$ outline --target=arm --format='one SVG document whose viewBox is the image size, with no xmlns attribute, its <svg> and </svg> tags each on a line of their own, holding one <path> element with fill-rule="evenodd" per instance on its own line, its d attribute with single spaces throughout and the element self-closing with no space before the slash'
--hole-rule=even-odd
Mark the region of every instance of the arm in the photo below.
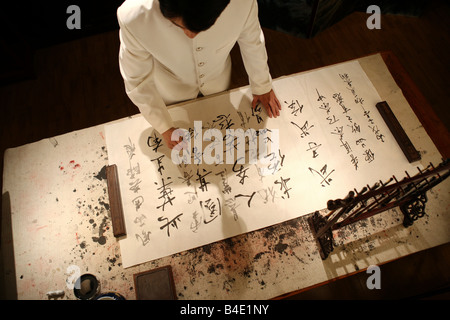
<svg viewBox="0 0 450 320">
<path fill-rule="evenodd" d="M 238 41 L 244 65 L 248 75 L 250 85 L 253 95 L 252 108 L 255 108 L 259 101 L 262 103 L 270 117 L 276 117 L 280 114 L 281 106 L 272 88 L 272 81 L 267 62 L 267 55 L 264 37 L 258 18 L 258 8 L 256 0 L 253 3 L 248 17 Z"/>
<path fill-rule="evenodd" d="M 144 49 L 132 34 L 128 30 L 118 17 L 120 28 L 119 34 L 120 38 L 119 65 L 121 74 L 124 80 L 126 93 L 132 102 L 137 106 L 144 117 L 152 126 L 156 130 L 163 135 L 166 143 L 171 147 L 170 137 L 171 133 L 167 133 L 174 125 L 165 103 L 157 90 L 153 80 L 154 62 L 152 55 Z"/>
</svg>

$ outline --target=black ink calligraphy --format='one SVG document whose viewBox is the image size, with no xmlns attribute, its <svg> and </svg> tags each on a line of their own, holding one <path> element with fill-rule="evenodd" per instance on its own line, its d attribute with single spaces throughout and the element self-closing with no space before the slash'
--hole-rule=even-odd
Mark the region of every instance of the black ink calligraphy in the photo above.
<svg viewBox="0 0 450 320">
<path fill-rule="evenodd" d="M 245 168 L 245 170 L 243 165 L 240 165 L 239 169 L 236 169 L 236 165 L 238 160 L 237 159 L 234 163 L 232 170 L 234 172 L 238 174 L 236 176 L 240 178 L 240 180 L 239 182 L 243 185 L 245 181 L 245 178 L 249 177 L 246 175 L 246 171 L 250 168 Z"/>
<path fill-rule="evenodd" d="M 313 125 L 309 125 L 308 120 L 306 120 L 304 124 L 301 126 L 300 126 L 296 123 L 292 121 L 291 120 L 291 124 L 295 125 L 296 127 L 300 129 L 301 132 L 300 137 L 303 138 L 309 135 L 309 130 L 315 126 Z"/>
<path fill-rule="evenodd" d="M 298 100 L 292 100 L 291 104 L 286 101 L 283 102 L 288 105 L 287 107 L 291 110 L 291 114 L 297 117 L 298 113 L 302 113 L 303 108 L 304 106 L 299 103 Z"/>
<path fill-rule="evenodd" d="M 235 198 L 243 197 L 247 197 L 249 198 L 247 204 L 249 208 L 254 195 L 256 194 L 256 191 L 255 191 L 250 195 L 239 194 L 235 195 Z"/>
<path fill-rule="evenodd" d="M 172 197 L 171 195 L 174 191 L 168 186 L 172 184 L 172 181 L 166 183 L 163 177 L 162 179 L 162 186 L 161 186 L 157 189 L 160 193 L 160 195 L 157 199 L 163 199 L 163 204 L 159 206 L 155 207 L 158 209 L 162 208 L 162 211 L 164 211 L 166 205 L 169 204 L 173 206 L 173 202 L 172 202 L 175 198 L 175 196 Z M 168 180 L 171 178 L 169 177 L 166 179 Z M 156 181 L 155 184 L 157 184 Z"/>
<path fill-rule="evenodd" d="M 332 170 L 332 171 L 328 173 L 327 170 L 327 164 L 326 164 L 318 171 L 310 167 L 307 169 L 309 169 L 311 173 L 319 175 L 319 176 L 321 179 L 320 183 L 322 187 L 324 187 L 328 185 L 332 182 L 331 175 L 335 170 Z"/>
<path fill-rule="evenodd" d="M 283 191 L 283 194 L 285 194 L 289 199 L 289 191 L 293 188 L 288 188 L 287 183 L 289 182 L 290 178 L 284 179 L 282 178 L 284 177 L 280 177 L 280 181 L 278 181 L 278 179 L 273 183 L 275 184 L 279 184 L 280 186 L 280 191 Z M 285 198 L 282 196 L 283 200 Z"/>
<path fill-rule="evenodd" d="M 184 213 L 180 213 L 172 219 L 170 220 L 167 218 L 163 216 L 162 216 L 157 219 L 160 223 L 161 222 L 165 221 L 166 223 L 161 226 L 159 230 L 163 230 L 165 228 L 167 228 L 167 236 L 170 237 L 170 227 L 174 227 L 174 228 L 178 229 L 177 221 L 179 222 L 181 221 L 180 218 L 183 214 Z"/>
<path fill-rule="evenodd" d="M 158 152 L 158 149 L 163 145 L 162 143 L 162 139 L 158 137 L 157 136 L 155 131 L 153 134 L 153 136 L 149 136 L 147 140 L 147 144 L 150 148 L 154 148 L 152 149 L 154 152 Z"/>
<path fill-rule="evenodd" d="M 209 182 L 207 182 L 205 178 L 208 175 L 213 171 L 207 171 L 204 169 L 202 169 L 203 173 L 202 172 L 201 174 L 199 169 L 197 169 L 197 177 L 196 181 L 199 181 L 200 185 L 199 188 L 204 192 L 208 191 L 207 185 L 211 183 Z"/>
<path fill-rule="evenodd" d="M 215 220 L 217 217 L 221 215 L 221 211 L 222 209 L 219 198 L 216 198 L 216 200 L 214 200 L 210 198 L 205 201 L 199 201 L 200 206 L 202 209 L 204 214 L 204 218 L 203 220 L 204 224 L 208 224 Z"/>
<path fill-rule="evenodd" d="M 149 231 L 145 232 L 147 231 L 142 230 L 141 233 L 141 235 L 137 234 L 135 234 L 136 239 L 141 241 L 142 245 L 145 246 L 150 242 L 150 238 L 151 232 Z"/>
<path fill-rule="evenodd" d="M 162 160 L 164 157 L 164 155 L 162 155 L 154 159 L 151 159 L 152 162 L 156 162 L 158 167 L 157 171 L 162 175 L 162 170 L 164 170 L 164 166 L 162 164 Z"/>
</svg>

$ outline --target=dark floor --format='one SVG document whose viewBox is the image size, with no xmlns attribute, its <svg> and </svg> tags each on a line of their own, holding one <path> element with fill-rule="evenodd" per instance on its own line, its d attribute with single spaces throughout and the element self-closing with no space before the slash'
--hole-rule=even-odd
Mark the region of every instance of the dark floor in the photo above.
<svg viewBox="0 0 450 320">
<path fill-rule="evenodd" d="M 139 112 L 125 95 L 117 61 L 119 43 L 117 30 L 38 50 L 34 56 L 34 73 L 37 78 L 0 87 L 1 127 L 1 150 L 14 147 L 132 115 Z M 366 28 L 367 13 L 355 12 L 311 39 L 303 39 L 269 30 L 265 32 L 270 67 L 273 78 L 336 63 L 387 50 L 393 51 L 444 124 L 450 129 L 450 115 L 447 111 L 450 95 L 448 76 L 450 69 L 450 5 L 444 0 L 429 2 L 422 16 L 412 17 L 393 15 L 383 15 L 381 19 L 381 30 L 370 30 Z M 449 286 L 449 259 L 440 260 L 441 254 L 449 255 L 448 245 L 445 252 L 436 249 L 428 251 L 417 260 L 405 258 L 385 266 L 397 274 L 416 276 L 423 273 L 424 283 L 412 282 L 409 277 L 398 277 L 399 282 L 389 290 L 381 290 L 376 293 L 376 298 L 438 296 L 439 290 Z M 326 287 L 317 288 L 299 298 L 334 298 L 343 290 L 347 292 L 354 290 L 358 275 L 331 283 Z M 233 86 L 238 87 L 249 83 L 236 48 L 232 55 L 234 63 Z M 414 287 L 413 294 L 405 296 L 403 288 Z M 442 267 L 432 268 L 434 264 L 426 261 L 434 261 Z M 348 281 L 341 286 L 336 286 L 339 281 Z M 3 156 L 0 163 L 3 169 Z M 416 268 L 418 264 L 424 267 Z"/>
</svg>

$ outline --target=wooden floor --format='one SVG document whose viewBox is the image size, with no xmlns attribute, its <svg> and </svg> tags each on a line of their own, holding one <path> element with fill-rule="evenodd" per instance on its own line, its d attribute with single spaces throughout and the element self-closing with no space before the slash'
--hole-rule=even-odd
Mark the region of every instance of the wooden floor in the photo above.
<svg viewBox="0 0 450 320">
<path fill-rule="evenodd" d="M 20 82 L 0 87 L 1 127 L 1 150 L 14 147 L 121 118 L 138 113 L 137 109 L 126 96 L 117 63 L 119 44 L 117 31 L 105 33 L 39 50 L 34 55 L 35 79 Z M 445 125 L 450 129 L 450 115 L 448 111 L 448 102 L 450 98 L 448 75 L 450 71 L 450 5 L 443 1 L 430 1 L 422 17 L 410 17 L 384 14 L 381 18 L 381 30 L 370 30 L 366 28 L 367 13 L 355 12 L 311 39 L 302 39 L 270 30 L 264 30 L 271 72 L 273 78 L 345 61 L 378 52 L 390 50 L 396 55 Z M 404 295 L 404 289 L 416 285 L 403 277 L 391 290 L 403 291 L 397 295 L 381 290 L 375 298 L 409 297 L 434 294 L 435 290 L 449 287 L 450 260 L 437 260 L 442 250 L 432 249 L 421 257 L 445 266 L 438 269 L 427 269 L 433 266 L 422 261 L 425 268 L 416 268 L 407 257 L 392 264 L 393 271 L 405 270 L 418 272 L 415 277 L 422 277 L 427 284 L 417 284 L 413 295 Z M 234 68 L 232 82 L 234 88 L 248 84 L 248 80 L 236 47 L 232 53 Z M 355 278 L 350 277 L 345 285 L 338 287 L 328 287 L 327 292 L 311 291 L 309 296 L 301 295 L 297 297 L 338 297 L 341 290 L 350 292 L 356 288 L 352 284 Z M 449 256 L 448 245 L 445 254 Z"/>
</svg>

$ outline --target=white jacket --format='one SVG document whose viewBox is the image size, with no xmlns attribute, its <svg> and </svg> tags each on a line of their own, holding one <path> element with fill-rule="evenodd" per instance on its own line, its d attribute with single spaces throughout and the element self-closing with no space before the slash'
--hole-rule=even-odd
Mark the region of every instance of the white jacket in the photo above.
<svg viewBox="0 0 450 320">
<path fill-rule="evenodd" d="M 214 25 L 206 31 L 200 33 L 193 39 L 188 38 L 181 29 L 162 16 L 158 0 L 126 0 L 118 9 L 117 14 L 120 27 L 120 43 L 119 61 L 120 71 L 124 79 L 126 92 L 130 99 L 138 108 L 147 121 L 161 134 L 174 126 L 166 106 L 177 102 L 196 98 L 200 91 L 204 96 L 227 90 L 230 82 L 231 72 L 230 52 L 236 42 L 238 42 L 253 94 L 264 94 L 272 89 L 263 34 L 258 19 L 257 0 L 231 0 Z"/>
</svg>

